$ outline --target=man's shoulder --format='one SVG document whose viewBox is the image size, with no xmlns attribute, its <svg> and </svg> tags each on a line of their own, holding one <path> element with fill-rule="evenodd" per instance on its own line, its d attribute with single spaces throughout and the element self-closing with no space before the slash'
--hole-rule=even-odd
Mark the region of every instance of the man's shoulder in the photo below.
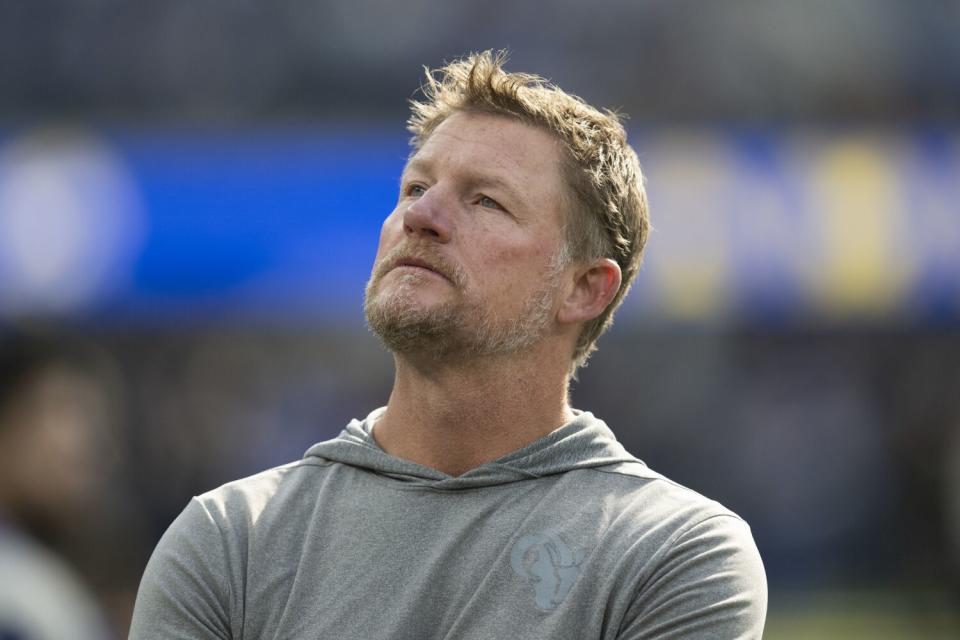
<svg viewBox="0 0 960 640">
<path fill-rule="evenodd" d="M 677 628 L 678 637 L 761 637 L 766 609 L 767 589 L 763 564 L 749 526 L 741 517 L 724 505 L 654 471 L 637 461 L 596 468 L 595 481 L 605 480 L 613 489 L 615 513 L 604 535 L 613 547 L 622 550 L 618 561 L 629 567 L 634 596 L 621 625 L 622 637 L 646 637 L 651 627 Z"/>
<path fill-rule="evenodd" d="M 720 517 L 729 517 L 743 522 L 739 515 L 719 502 L 700 493 L 653 470 L 644 463 L 638 460 L 631 462 L 621 462 L 588 470 L 597 475 L 597 480 L 608 487 L 609 495 L 613 496 L 618 511 L 628 519 L 639 523 L 659 524 L 678 531 Z"/>
<path fill-rule="evenodd" d="M 329 466 L 328 462 L 314 458 L 297 460 L 262 471 L 252 475 L 228 482 L 216 488 L 196 496 L 194 501 L 200 504 L 211 518 L 218 520 L 233 520 L 239 517 L 255 520 L 268 504 L 287 495 L 295 494 L 314 479 L 311 472 Z"/>
</svg>

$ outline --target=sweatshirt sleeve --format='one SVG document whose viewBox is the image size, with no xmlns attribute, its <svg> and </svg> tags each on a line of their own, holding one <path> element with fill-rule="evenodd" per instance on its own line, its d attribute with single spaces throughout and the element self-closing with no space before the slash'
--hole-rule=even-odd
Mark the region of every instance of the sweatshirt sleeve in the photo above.
<svg viewBox="0 0 960 640">
<path fill-rule="evenodd" d="M 767 584 L 762 562 L 747 524 L 733 515 L 716 515 L 679 532 L 657 563 L 657 567 L 642 583 L 617 636 L 622 640 L 761 640 L 767 608 Z"/>
<path fill-rule="evenodd" d="M 229 571 L 225 546 L 220 527 L 198 498 L 194 497 L 161 538 L 148 563 L 141 581 L 136 599 L 129 640 L 226 640 L 231 638 Z"/>
</svg>

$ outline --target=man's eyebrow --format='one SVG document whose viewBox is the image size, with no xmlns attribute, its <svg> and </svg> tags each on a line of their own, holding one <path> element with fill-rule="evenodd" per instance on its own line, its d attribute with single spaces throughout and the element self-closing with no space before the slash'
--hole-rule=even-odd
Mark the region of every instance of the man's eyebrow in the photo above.
<svg viewBox="0 0 960 640">
<path fill-rule="evenodd" d="M 421 159 L 415 157 L 409 159 L 404 166 L 401 177 L 405 176 L 410 170 L 417 170 L 426 173 L 429 167 L 429 163 Z"/>
<path fill-rule="evenodd" d="M 470 171 L 464 179 L 469 186 L 480 188 L 494 188 L 503 190 L 511 199 L 521 202 L 519 190 L 506 179 L 499 176 Z M 407 163 L 401 175 L 401 182 L 412 171 L 422 173 L 429 176 L 432 172 L 432 163 L 428 160 L 417 158 L 411 158 Z"/>
<path fill-rule="evenodd" d="M 516 201 L 519 204 L 523 204 L 518 191 L 514 186 L 504 179 L 498 177 L 481 175 L 470 175 L 467 180 L 470 186 L 478 188 L 492 188 L 502 190 L 512 201 Z"/>
</svg>

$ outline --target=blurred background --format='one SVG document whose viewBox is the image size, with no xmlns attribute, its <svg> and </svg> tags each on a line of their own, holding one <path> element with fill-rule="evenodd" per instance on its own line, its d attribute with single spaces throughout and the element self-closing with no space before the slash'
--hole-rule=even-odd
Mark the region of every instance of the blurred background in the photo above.
<svg viewBox="0 0 960 640">
<path fill-rule="evenodd" d="M 538 2 L 407 0 L 156 1 L 84 0 L 0 1 L 0 638 L 81 636 L 42 634 L 31 626 L 84 620 L 91 637 L 125 637 L 140 574 L 157 539 L 194 494 L 290 460 L 387 400 L 393 361 L 364 328 L 361 299 L 383 217 L 391 210 L 408 144 L 403 121 L 423 71 L 469 51 L 505 47 L 513 52 L 508 69 L 540 73 L 595 105 L 623 111 L 646 173 L 655 229 L 638 282 L 573 392 L 575 404 L 605 419 L 631 451 L 655 469 L 728 505 L 750 521 L 771 581 L 767 638 L 960 638 L 960 3 L 947 0 L 790 0 Z"/>
</svg>

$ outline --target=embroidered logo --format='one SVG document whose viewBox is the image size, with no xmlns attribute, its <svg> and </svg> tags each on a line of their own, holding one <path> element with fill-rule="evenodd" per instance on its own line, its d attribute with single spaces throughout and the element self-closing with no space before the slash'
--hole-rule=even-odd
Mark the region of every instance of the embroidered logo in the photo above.
<svg viewBox="0 0 960 640">
<path fill-rule="evenodd" d="M 580 565 L 583 559 L 583 552 L 565 543 L 557 534 L 547 531 L 522 537 L 513 548 L 511 555 L 511 564 L 514 571 L 520 576 L 532 580 L 535 591 L 535 600 L 537 608 L 546 611 L 554 610 L 566 597 L 580 573 Z"/>
</svg>

